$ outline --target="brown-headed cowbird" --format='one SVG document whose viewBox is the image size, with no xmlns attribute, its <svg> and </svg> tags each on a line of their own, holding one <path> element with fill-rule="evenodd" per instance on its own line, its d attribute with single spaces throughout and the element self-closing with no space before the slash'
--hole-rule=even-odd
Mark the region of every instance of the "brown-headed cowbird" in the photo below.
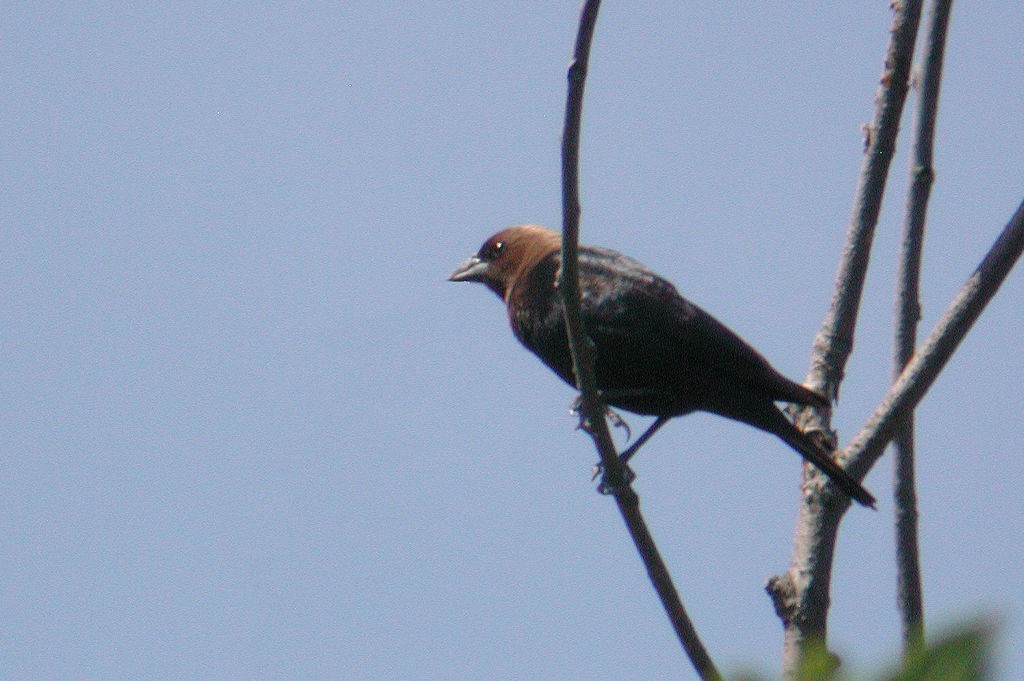
<svg viewBox="0 0 1024 681">
<path fill-rule="evenodd" d="M 776 435 L 831 478 L 838 487 L 865 506 L 874 507 L 874 497 L 832 460 L 830 449 L 797 429 L 774 402 L 784 402 L 825 407 L 829 404 L 825 397 L 780 375 L 762 355 L 716 319 L 680 295 L 673 285 L 635 260 L 606 248 L 580 247 L 579 262 L 582 319 L 592 344 L 597 382 L 606 403 L 638 414 L 657 416 L 654 423 L 623 456 L 625 460 L 668 419 L 697 411 L 706 411 L 740 421 Z M 461 264 L 448 280 L 482 282 L 506 302 L 514 336 L 566 382 L 576 386 L 564 322 L 563 307 L 556 283 L 561 261 L 561 235 L 535 224 L 506 228 L 488 239 L 477 253 Z"/>
</svg>

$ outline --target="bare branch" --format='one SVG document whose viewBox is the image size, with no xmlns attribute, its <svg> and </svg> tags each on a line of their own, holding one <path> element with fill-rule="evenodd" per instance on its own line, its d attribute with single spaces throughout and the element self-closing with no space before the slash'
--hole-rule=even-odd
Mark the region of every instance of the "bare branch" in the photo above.
<svg viewBox="0 0 1024 681">
<path fill-rule="evenodd" d="M 846 240 L 836 277 L 836 286 L 830 306 L 814 344 L 808 381 L 809 385 L 832 397 L 837 397 L 848 357 L 852 351 L 855 327 L 873 239 L 906 95 L 921 8 L 921 0 L 892 3 L 895 9 L 890 41 L 876 98 L 876 110 L 873 122 L 866 130 L 867 140 Z"/>
<path fill-rule="evenodd" d="M 893 3 L 894 13 L 891 37 L 876 98 L 875 118 L 867 131 L 868 136 L 846 242 L 838 268 L 836 286 L 830 306 L 813 346 L 808 384 L 833 398 L 837 397 L 847 361 L 853 346 L 854 332 L 874 234 L 905 100 L 921 9 L 922 0 L 908 0 Z M 828 493 L 823 477 L 810 473 L 805 481 L 805 495 L 798 514 L 791 565 L 786 574 L 769 579 L 767 589 L 784 624 L 783 672 L 787 678 L 796 678 L 804 652 L 812 642 L 825 642 L 832 562 L 839 523 L 850 501 Z M 799 421 L 803 427 L 829 431 L 829 414 L 816 410 L 806 410 Z"/>
<path fill-rule="evenodd" d="M 583 329 L 579 301 L 580 296 L 578 276 L 578 239 L 580 210 L 578 188 L 578 162 L 579 136 L 584 91 L 590 46 L 600 4 L 599 0 L 586 2 L 582 10 L 573 59 L 568 71 L 568 89 L 562 147 L 563 230 L 562 247 L 562 261 L 559 283 L 565 309 L 566 325 L 578 388 L 581 392 L 580 413 L 583 424 L 594 439 L 602 460 L 605 478 L 609 489 L 618 489 L 627 486 L 625 467 L 619 460 L 604 417 L 606 410 L 598 391 L 590 345 Z"/>
<path fill-rule="evenodd" d="M 578 241 L 580 208 L 578 190 L 578 149 L 583 97 L 591 41 L 600 4 L 600 0 L 587 0 L 582 10 L 573 59 L 568 72 L 568 89 L 562 149 L 563 219 L 562 262 L 559 285 L 563 299 L 567 331 L 578 387 L 581 391 L 580 413 L 585 429 L 590 433 L 601 456 L 604 472 L 602 488 L 613 492 L 620 511 L 679 639 L 701 679 L 718 681 L 721 677 L 693 627 L 639 510 L 639 499 L 630 485 L 626 467 L 619 459 L 605 421 L 606 408 L 598 391 L 591 352 L 581 317 L 578 275 Z"/>
<path fill-rule="evenodd" d="M 920 270 L 928 201 L 934 177 L 932 154 L 946 35 L 952 0 L 930 0 L 925 12 L 928 29 L 924 51 L 924 64 L 919 73 L 919 95 L 905 217 L 900 253 L 896 297 L 896 323 L 893 364 L 895 381 L 908 363 L 916 345 L 917 325 L 920 318 L 919 287 Z M 898 428 L 894 438 L 894 509 L 896 534 L 897 604 L 902 624 L 905 656 L 921 649 L 924 641 L 923 601 L 920 574 L 914 456 L 914 414 L 909 412 Z"/>
<path fill-rule="evenodd" d="M 1024 250 L 1024 203 L 1023 201 L 979 266 L 951 302 L 943 316 L 903 371 L 863 428 L 843 450 L 843 458 L 848 461 L 847 470 L 858 480 L 862 479 L 881 456 L 903 418 L 916 407 L 1014 266 Z M 839 523 L 850 502 L 838 495 L 808 494 L 800 510 L 794 543 L 793 563 L 785 575 L 772 577 L 766 587 L 785 626 L 784 668 L 788 678 L 794 678 L 803 646 L 824 637 L 829 600 L 828 587 Z"/>
<path fill-rule="evenodd" d="M 891 439 L 902 416 L 918 404 L 1005 279 L 1024 250 L 1024 202 L 1022 202 L 979 266 L 951 302 L 941 318 L 862 429 L 844 449 L 844 458 L 848 460 L 848 471 L 858 479 L 862 479 L 882 454 L 885 447 Z"/>
</svg>

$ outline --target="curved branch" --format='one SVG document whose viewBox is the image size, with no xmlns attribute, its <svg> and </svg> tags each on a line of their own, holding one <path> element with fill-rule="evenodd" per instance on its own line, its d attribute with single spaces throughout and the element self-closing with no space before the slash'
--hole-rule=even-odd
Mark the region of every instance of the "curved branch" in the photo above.
<svg viewBox="0 0 1024 681">
<path fill-rule="evenodd" d="M 583 6 L 573 59 L 568 72 L 568 90 L 562 146 L 563 231 L 562 248 L 562 266 L 558 284 L 563 298 L 567 331 L 578 388 L 581 392 L 580 412 L 583 426 L 592 437 L 601 456 L 604 472 L 602 488 L 613 492 L 620 511 L 678 637 L 700 677 L 708 681 L 722 679 L 698 636 L 685 610 L 639 509 L 639 499 L 631 487 L 625 465 L 619 459 L 605 421 L 606 408 L 598 391 L 591 352 L 581 317 L 578 275 L 578 236 L 579 228 L 578 161 L 579 135 L 584 88 L 591 41 L 600 4 L 600 0 L 587 0 Z"/>
<path fill-rule="evenodd" d="M 625 467 L 619 460 L 604 417 L 606 409 L 599 395 L 590 345 L 583 329 L 579 302 L 580 296 L 578 276 L 578 241 L 580 209 L 578 187 L 578 164 L 579 136 L 584 89 L 591 41 L 600 4 L 598 0 L 586 2 L 583 6 L 573 59 L 568 70 L 568 88 L 562 146 L 562 191 L 563 213 L 562 262 L 558 280 L 565 310 L 565 318 L 577 387 L 581 392 L 580 412 L 583 425 L 592 436 L 601 456 L 605 476 L 609 489 L 618 489 L 627 485 Z"/>
</svg>

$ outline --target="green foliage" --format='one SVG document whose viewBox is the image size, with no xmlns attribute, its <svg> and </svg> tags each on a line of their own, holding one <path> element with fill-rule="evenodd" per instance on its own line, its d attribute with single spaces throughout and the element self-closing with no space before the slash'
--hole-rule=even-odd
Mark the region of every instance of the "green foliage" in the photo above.
<svg viewBox="0 0 1024 681">
<path fill-rule="evenodd" d="M 979 620 L 962 624 L 933 641 L 922 650 L 909 656 L 895 673 L 891 671 L 863 677 L 854 677 L 842 671 L 838 658 L 821 645 L 812 646 L 807 650 L 798 675 L 799 681 L 853 681 L 857 678 L 881 681 L 982 681 L 988 677 L 994 627 L 989 621 Z M 734 678 L 738 681 L 758 681 L 758 676 L 745 674 Z M 890 669 L 898 665 L 889 665 Z"/>
<path fill-rule="evenodd" d="M 839 674 L 840 660 L 828 650 L 826 646 L 820 642 L 814 642 L 809 644 L 802 659 L 798 676 L 799 681 L 837 681 L 842 678 Z"/>
<path fill-rule="evenodd" d="M 899 673 L 888 677 L 892 681 L 976 681 L 987 678 L 991 648 L 993 628 L 989 622 L 977 621 L 962 625 L 937 640 L 918 653 L 910 656 Z"/>
</svg>

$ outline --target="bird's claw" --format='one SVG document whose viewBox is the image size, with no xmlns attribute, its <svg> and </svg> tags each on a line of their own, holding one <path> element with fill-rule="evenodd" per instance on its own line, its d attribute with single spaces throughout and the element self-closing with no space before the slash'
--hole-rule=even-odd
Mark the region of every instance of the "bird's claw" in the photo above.
<svg viewBox="0 0 1024 681">
<path fill-rule="evenodd" d="M 616 412 L 610 408 L 606 406 L 607 417 L 614 427 L 623 428 L 626 432 L 626 441 L 628 442 L 632 436 L 631 429 L 626 421 Z"/>
<path fill-rule="evenodd" d="M 591 425 L 588 420 L 582 413 L 582 395 L 579 395 L 571 405 L 569 410 L 569 414 L 581 418 L 576 428 L 591 432 Z M 613 426 L 625 429 L 627 436 L 627 442 L 632 438 L 631 429 L 626 421 L 619 414 L 605 404 L 605 410 L 606 416 Z"/>
<path fill-rule="evenodd" d="M 592 481 L 597 479 L 600 475 L 602 479 L 597 488 L 600 493 L 606 495 L 615 495 L 625 490 L 636 479 L 636 475 L 629 466 L 624 464 L 622 468 L 624 475 L 624 480 L 615 482 L 611 481 L 603 463 L 599 462 L 593 466 Z"/>
</svg>

